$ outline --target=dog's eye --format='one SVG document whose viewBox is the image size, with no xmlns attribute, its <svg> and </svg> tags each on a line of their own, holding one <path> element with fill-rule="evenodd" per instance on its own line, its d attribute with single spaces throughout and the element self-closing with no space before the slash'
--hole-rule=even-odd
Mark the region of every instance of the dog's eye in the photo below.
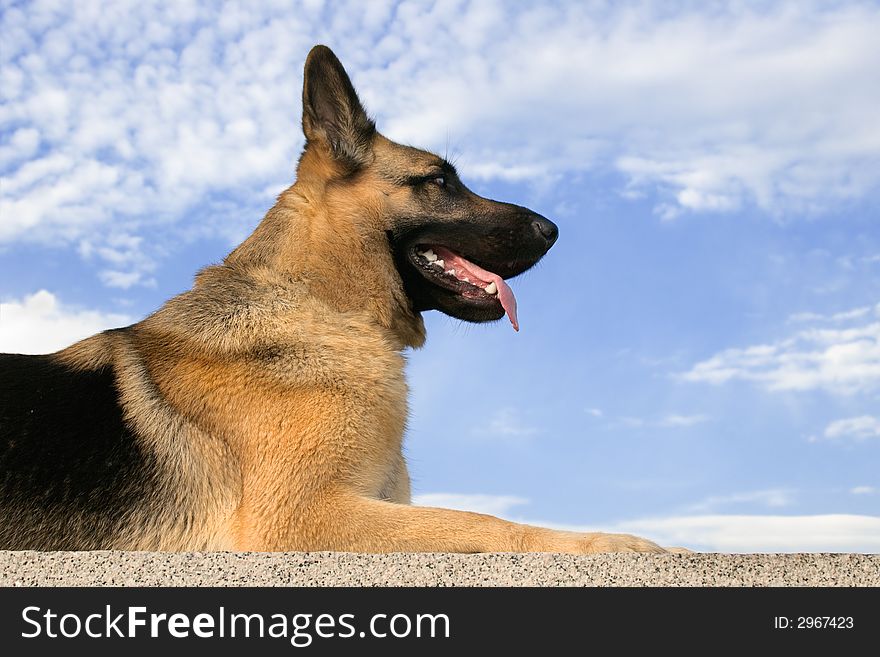
<svg viewBox="0 0 880 657">
<path fill-rule="evenodd" d="M 446 189 L 449 185 L 449 181 L 446 174 L 436 173 L 407 179 L 406 183 L 414 187 L 422 187 L 431 184 L 436 186 L 442 189 Z"/>
</svg>

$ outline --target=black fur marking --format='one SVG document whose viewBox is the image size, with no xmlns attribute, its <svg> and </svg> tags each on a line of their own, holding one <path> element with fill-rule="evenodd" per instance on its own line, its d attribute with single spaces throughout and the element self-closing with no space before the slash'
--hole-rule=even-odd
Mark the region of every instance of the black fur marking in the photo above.
<svg viewBox="0 0 880 657">
<path fill-rule="evenodd" d="M 124 420 L 112 368 L 78 372 L 59 363 L 51 357 L 2 354 L 0 358 L 0 549 L 104 549 L 120 533 L 155 492 L 158 470 L 155 455 L 147 451 Z"/>
</svg>

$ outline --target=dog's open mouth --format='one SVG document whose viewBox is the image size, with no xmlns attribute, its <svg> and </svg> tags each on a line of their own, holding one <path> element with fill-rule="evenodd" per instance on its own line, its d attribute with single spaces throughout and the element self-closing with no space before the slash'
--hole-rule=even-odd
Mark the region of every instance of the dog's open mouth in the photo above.
<svg viewBox="0 0 880 657">
<path fill-rule="evenodd" d="M 427 244 L 416 245 L 411 254 L 411 259 L 420 273 L 433 284 L 454 292 L 469 301 L 479 304 L 500 304 L 515 330 L 519 330 L 517 315 L 516 300 L 513 292 L 501 276 L 484 269 L 460 255 L 442 246 Z"/>
<path fill-rule="evenodd" d="M 434 220 L 429 217 L 410 217 L 396 233 L 388 231 L 387 235 L 397 269 L 413 311 L 418 312 L 435 309 L 455 318 L 475 323 L 499 320 L 506 314 L 514 329 L 519 330 L 516 298 L 506 282 L 528 270 L 538 262 L 555 242 L 558 232 L 554 223 L 521 207 L 486 201 L 499 207 L 498 212 L 470 216 L 460 219 Z"/>
</svg>

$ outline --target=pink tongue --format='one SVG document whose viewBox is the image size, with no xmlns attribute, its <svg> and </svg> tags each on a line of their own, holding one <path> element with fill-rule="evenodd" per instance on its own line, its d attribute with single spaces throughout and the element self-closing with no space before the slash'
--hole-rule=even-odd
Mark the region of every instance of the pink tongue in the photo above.
<svg viewBox="0 0 880 657">
<path fill-rule="evenodd" d="M 514 329 L 518 331 L 517 309 L 515 296 L 512 290 L 500 276 L 485 270 L 456 254 L 442 247 L 433 247 L 433 251 L 439 258 L 444 260 L 445 269 L 455 268 L 456 272 L 455 276 L 460 279 L 466 277 L 479 287 L 485 287 L 492 282 L 496 283 L 498 297 Z"/>
</svg>

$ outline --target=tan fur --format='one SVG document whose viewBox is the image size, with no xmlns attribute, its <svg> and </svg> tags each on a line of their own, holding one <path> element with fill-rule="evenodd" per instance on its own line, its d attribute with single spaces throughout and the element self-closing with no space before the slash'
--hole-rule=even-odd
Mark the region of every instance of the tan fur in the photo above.
<svg viewBox="0 0 880 657">
<path fill-rule="evenodd" d="M 350 149 L 362 160 L 354 176 L 330 152 L 323 133 L 315 133 L 300 161 L 295 184 L 283 193 L 253 234 L 220 264 L 201 271 L 193 287 L 126 332 L 102 334 L 59 353 L 65 364 L 85 368 L 113 362 L 126 415 L 164 465 L 163 485 L 151 507 L 156 516 L 135 522 L 114 547 L 133 549 L 191 549 L 493 552 L 508 551 L 594 552 L 607 550 L 660 551 L 656 544 L 628 535 L 576 534 L 520 525 L 482 514 L 410 506 L 409 478 L 401 448 L 408 414 L 403 349 L 422 346 L 426 335 L 421 316 L 412 310 L 384 236 L 394 218 L 405 214 L 412 195 L 393 178 L 427 169 L 438 159 L 430 153 L 395 144 L 377 133 L 368 145 Z"/>
</svg>

